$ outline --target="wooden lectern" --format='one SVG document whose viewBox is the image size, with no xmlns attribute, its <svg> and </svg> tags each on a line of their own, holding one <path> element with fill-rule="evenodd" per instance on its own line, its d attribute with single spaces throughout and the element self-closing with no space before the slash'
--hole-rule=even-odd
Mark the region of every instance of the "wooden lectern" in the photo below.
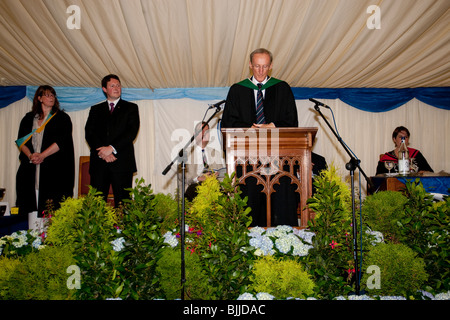
<svg viewBox="0 0 450 320">
<path fill-rule="evenodd" d="M 312 175 L 311 152 L 314 139 L 318 129 L 314 127 L 309 128 L 263 128 L 259 129 L 247 128 L 223 128 L 222 132 L 226 157 L 227 173 L 232 174 L 239 166 L 242 174 L 238 179 L 240 184 L 245 184 L 245 180 L 250 177 L 256 178 L 258 184 L 263 186 L 262 192 L 266 194 L 267 222 L 267 227 L 271 227 L 271 194 L 275 192 L 274 187 L 279 181 L 281 177 L 286 176 L 290 178 L 291 184 L 297 185 L 296 191 L 300 197 L 300 210 L 298 214 L 301 228 L 305 228 L 310 218 L 310 213 L 305 201 L 312 195 Z"/>
</svg>

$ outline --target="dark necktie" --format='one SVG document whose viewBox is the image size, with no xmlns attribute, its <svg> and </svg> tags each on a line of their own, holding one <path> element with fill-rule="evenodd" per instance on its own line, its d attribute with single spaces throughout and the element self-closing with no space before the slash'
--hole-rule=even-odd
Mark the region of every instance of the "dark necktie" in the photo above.
<svg viewBox="0 0 450 320">
<path fill-rule="evenodd" d="M 110 105 L 110 113 L 112 114 L 114 110 L 114 103 L 111 102 Z"/>
<path fill-rule="evenodd" d="M 263 83 L 259 83 L 258 82 L 257 87 L 258 85 L 257 98 L 256 115 L 257 121 L 256 123 L 259 124 L 265 124 L 264 108 L 263 103 L 263 96 L 261 88 L 262 84 Z"/>
<path fill-rule="evenodd" d="M 204 148 L 203 150 L 202 148 L 202 157 L 204 169 L 204 171 L 207 171 L 209 168 L 208 161 L 207 163 L 207 158 L 205 152 Z"/>
</svg>

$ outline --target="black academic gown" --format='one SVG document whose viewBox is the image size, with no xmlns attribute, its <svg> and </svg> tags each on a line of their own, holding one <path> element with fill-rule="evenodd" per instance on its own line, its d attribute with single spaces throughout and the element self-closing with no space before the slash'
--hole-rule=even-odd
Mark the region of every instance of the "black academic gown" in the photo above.
<svg viewBox="0 0 450 320">
<path fill-rule="evenodd" d="M 274 123 L 276 127 L 298 127 L 298 121 L 297 110 L 294 97 L 290 87 L 286 82 L 282 81 L 265 90 L 264 105 L 264 112 L 266 123 Z M 230 87 L 225 106 L 222 119 L 222 127 L 227 128 L 250 128 L 256 121 L 256 107 L 254 90 L 243 86 L 239 84 L 235 84 Z M 290 183 L 289 177 L 281 177 L 280 184 L 275 186 L 276 192 L 272 194 L 271 200 L 272 226 L 282 225 L 298 226 L 297 213 L 297 209 L 299 201 L 299 196 L 295 191 L 296 185 Z M 248 200 L 247 205 L 252 208 L 251 215 L 253 220 L 251 226 L 267 226 L 266 215 L 266 203 L 265 194 L 261 192 L 262 186 L 256 184 L 256 178 L 248 178 L 245 185 L 241 184 L 240 187 L 244 196 L 248 196 Z M 237 174 L 238 178 L 240 174 L 238 170 Z"/>
<path fill-rule="evenodd" d="M 37 210 L 39 218 L 47 208 L 47 201 L 52 201 L 53 209 L 59 209 L 61 201 L 65 198 L 73 196 L 75 167 L 74 160 L 74 150 L 72 134 L 72 123 L 68 114 L 63 111 L 58 111 L 45 127 L 41 149 L 42 152 L 55 142 L 59 146 L 59 151 L 49 156 L 40 165 L 39 198 L 36 202 L 35 182 L 36 172 L 36 165 L 32 164 L 24 153 L 20 152 L 19 156 L 20 164 L 16 178 L 16 187 L 17 195 L 16 206 L 19 207 L 19 214 L 26 214 Z M 18 138 L 21 138 L 32 131 L 34 114 L 30 112 L 25 115 L 20 124 Z M 33 154 L 34 151 L 31 139 L 25 144 Z"/>
<path fill-rule="evenodd" d="M 264 105 L 264 112 L 266 123 L 274 123 L 276 127 L 298 127 L 298 121 L 297 110 L 294 97 L 290 87 L 286 82 L 282 81 L 265 90 Z M 256 121 L 256 107 L 254 90 L 235 83 L 230 89 L 227 98 L 222 119 L 222 127 L 227 128 L 250 128 Z"/>
</svg>

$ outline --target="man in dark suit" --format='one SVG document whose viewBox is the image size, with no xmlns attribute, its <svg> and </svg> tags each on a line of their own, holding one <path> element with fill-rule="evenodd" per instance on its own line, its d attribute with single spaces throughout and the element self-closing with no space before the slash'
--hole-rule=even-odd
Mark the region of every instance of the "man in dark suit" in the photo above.
<svg viewBox="0 0 450 320">
<path fill-rule="evenodd" d="M 106 199 L 111 184 L 114 194 L 116 208 L 121 200 L 129 198 L 129 192 L 123 189 L 132 188 L 132 181 L 133 175 L 137 170 L 133 144 L 138 132 L 140 124 L 138 105 L 121 99 L 121 84 L 118 76 L 110 74 L 106 76 L 102 79 L 102 89 L 106 96 L 107 100 L 91 107 L 85 128 L 85 137 L 90 147 L 90 167 L 89 171 L 91 179 L 91 186 L 102 192 L 105 199 Z"/>
<path fill-rule="evenodd" d="M 228 93 L 222 119 L 222 128 L 265 128 L 288 127 L 298 127 L 298 121 L 297 110 L 293 93 L 289 85 L 284 81 L 269 76 L 272 66 L 273 57 L 271 52 L 263 48 L 254 50 L 250 55 L 249 67 L 253 76 L 231 86 Z M 279 184 L 274 187 L 276 192 L 272 194 L 272 204 L 271 208 L 272 216 L 271 226 L 284 225 L 298 226 L 297 218 L 298 196 L 295 192 L 295 188 L 288 177 L 282 177 Z M 262 185 L 257 185 L 255 177 L 246 178 L 246 183 L 240 185 L 243 194 L 248 196 L 247 205 L 252 208 L 251 214 L 252 218 L 252 226 L 267 226 L 266 218 L 265 195 L 261 193 Z M 241 175 L 237 169 L 237 177 Z"/>
</svg>

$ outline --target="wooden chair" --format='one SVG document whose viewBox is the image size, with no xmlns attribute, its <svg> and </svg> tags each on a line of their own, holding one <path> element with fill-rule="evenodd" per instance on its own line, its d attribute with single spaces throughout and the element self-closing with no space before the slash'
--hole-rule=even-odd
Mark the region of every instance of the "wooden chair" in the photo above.
<svg viewBox="0 0 450 320">
<path fill-rule="evenodd" d="M 80 156 L 79 163 L 79 170 L 78 193 L 78 197 L 88 194 L 89 190 L 90 180 L 89 168 L 90 160 L 90 156 Z M 114 197 L 112 189 L 110 185 L 109 193 L 107 198 L 107 202 L 113 205 L 114 205 Z"/>
</svg>

